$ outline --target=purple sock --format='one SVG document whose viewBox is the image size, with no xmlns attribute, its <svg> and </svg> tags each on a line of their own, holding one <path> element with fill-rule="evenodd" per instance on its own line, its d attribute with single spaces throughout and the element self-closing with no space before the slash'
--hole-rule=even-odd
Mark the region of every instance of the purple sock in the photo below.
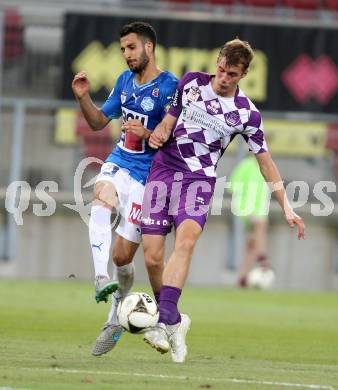
<svg viewBox="0 0 338 390">
<path fill-rule="evenodd" d="M 159 309 L 160 313 L 159 322 L 163 323 L 167 325 L 173 325 L 179 323 L 181 320 L 181 316 L 178 310 L 177 305 L 179 299 L 181 294 L 181 289 L 175 287 L 169 286 L 162 286 L 160 291 L 159 304 Z"/>
<path fill-rule="evenodd" d="M 156 301 L 157 304 L 159 304 L 160 292 L 157 292 L 153 291 L 154 297 Z"/>
</svg>

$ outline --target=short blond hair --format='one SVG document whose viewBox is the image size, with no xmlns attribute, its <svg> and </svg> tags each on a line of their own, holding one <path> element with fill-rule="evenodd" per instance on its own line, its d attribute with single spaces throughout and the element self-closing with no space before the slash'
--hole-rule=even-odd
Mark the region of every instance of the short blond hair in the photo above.
<svg viewBox="0 0 338 390">
<path fill-rule="evenodd" d="M 227 57 L 226 58 L 227 65 L 234 66 L 238 66 L 236 65 L 242 64 L 243 68 L 243 71 L 247 71 L 252 60 L 254 56 L 254 52 L 250 45 L 247 41 L 243 41 L 237 38 L 230 41 L 226 42 L 219 52 L 218 60 L 223 57 Z"/>
</svg>

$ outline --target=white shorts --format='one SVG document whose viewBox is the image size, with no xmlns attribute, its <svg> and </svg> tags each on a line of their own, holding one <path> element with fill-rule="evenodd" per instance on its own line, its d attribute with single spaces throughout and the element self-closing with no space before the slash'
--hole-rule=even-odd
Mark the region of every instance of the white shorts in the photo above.
<svg viewBox="0 0 338 390">
<path fill-rule="evenodd" d="M 96 183 L 102 181 L 108 181 L 113 184 L 117 192 L 119 202 L 117 210 L 120 213 L 121 219 L 118 226 L 115 230 L 117 234 L 126 239 L 135 243 L 141 243 L 141 230 L 140 226 L 141 222 L 141 209 L 145 186 L 130 176 L 128 170 L 124 169 L 113 163 L 107 162 L 102 165 L 100 173 L 96 179 Z"/>
</svg>

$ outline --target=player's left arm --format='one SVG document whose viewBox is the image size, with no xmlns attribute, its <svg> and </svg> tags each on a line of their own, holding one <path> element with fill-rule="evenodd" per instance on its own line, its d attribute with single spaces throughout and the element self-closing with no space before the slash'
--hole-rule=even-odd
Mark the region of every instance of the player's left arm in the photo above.
<svg viewBox="0 0 338 390">
<path fill-rule="evenodd" d="M 165 96 L 163 103 L 165 115 L 161 122 L 157 125 L 155 129 L 152 133 L 149 140 L 149 146 L 155 149 L 162 147 L 165 142 L 167 142 L 176 124 L 182 109 L 182 104 L 181 100 L 183 91 L 183 79 L 177 84 L 177 79 L 173 79 L 169 90 L 166 91 Z"/>
<path fill-rule="evenodd" d="M 171 79 L 165 87 L 161 88 L 161 106 L 163 107 L 162 114 L 162 120 L 170 106 L 177 83 L 177 79 Z M 152 131 L 148 129 L 143 126 L 141 121 L 135 119 L 127 121 L 124 125 L 124 127 L 127 132 L 131 132 L 143 139 L 149 140 L 152 133 Z"/>
<path fill-rule="evenodd" d="M 150 138 L 149 139 L 149 146 L 155 149 L 162 147 L 164 143 L 168 140 L 172 131 L 176 124 L 177 120 L 177 118 L 169 113 L 167 113 L 163 120 L 157 125 L 155 129 L 151 134 Z"/>
<path fill-rule="evenodd" d="M 178 81 L 175 77 L 171 77 L 165 85 L 161 90 L 160 94 L 160 98 L 162 109 L 162 119 L 160 123 L 156 126 L 154 130 L 151 134 L 149 140 L 149 146 L 155 149 L 162 147 L 164 143 L 168 140 L 173 129 L 177 121 L 177 117 L 168 112 L 170 111 L 174 96 L 178 94 L 177 87 Z"/>
<path fill-rule="evenodd" d="M 298 239 L 305 238 L 305 225 L 303 219 L 295 213 L 290 204 L 288 200 L 281 176 L 278 169 L 273 160 L 270 153 L 267 151 L 261 153 L 255 154 L 258 163 L 262 174 L 264 178 L 273 191 L 275 196 L 277 200 L 284 212 L 286 220 L 290 227 L 294 227 L 296 225 L 298 229 Z"/>
</svg>

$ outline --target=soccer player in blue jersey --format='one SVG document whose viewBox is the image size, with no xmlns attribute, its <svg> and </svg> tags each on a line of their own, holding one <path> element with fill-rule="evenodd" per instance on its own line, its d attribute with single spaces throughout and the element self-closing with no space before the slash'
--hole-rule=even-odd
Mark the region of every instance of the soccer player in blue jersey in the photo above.
<svg viewBox="0 0 338 390">
<path fill-rule="evenodd" d="M 101 108 L 96 107 L 89 94 L 90 83 L 84 71 L 79 73 L 73 79 L 72 88 L 89 125 L 94 131 L 103 129 L 110 120 L 122 117 L 122 128 L 121 135 L 116 147 L 103 164 L 95 185 L 95 199 L 93 203 L 89 225 L 89 233 L 95 271 L 96 301 L 107 301 L 109 294 L 112 293 L 112 305 L 107 322 L 93 347 L 92 355 L 100 355 L 111 350 L 119 339 L 123 330 L 117 321 L 116 311 L 118 303 L 131 289 L 134 278 L 133 258 L 141 240 L 140 220 L 144 187 L 155 150 L 148 145 L 148 140 L 152 131 L 164 116 L 170 104 L 177 85 L 177 80 L 174 75 L 157 67 L 155 61 L 156 33 L 152 26 L 143 22 L 136 22 L 123 26 L 120 33 L 121 50 L 129 68 L 120 75 L 113 90 Z M 119 210 L 121 220 L 116 230 L 117 235 L 113 249 L 112 257 L 117 269 L 117 281 L 110 279 L 107 269 L 110 255 L 111 239 L 111 216 L 113 207 Z"/>
</svg>

